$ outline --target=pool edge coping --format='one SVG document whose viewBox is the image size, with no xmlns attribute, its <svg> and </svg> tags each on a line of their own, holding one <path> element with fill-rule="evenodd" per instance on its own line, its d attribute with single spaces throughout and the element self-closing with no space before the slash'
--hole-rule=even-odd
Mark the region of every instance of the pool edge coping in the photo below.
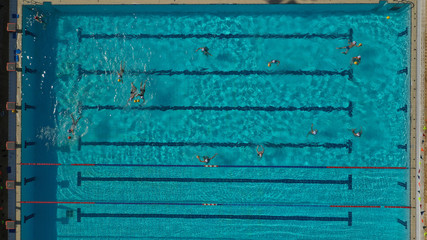
<svg viewBox="0 0 427 240">
<path fill-rule="evenodd" d="M 414 145 L 411 143 L 411 161 L 415 166 L 415 170 L 411 165 L 411 170 L 414 170 L 414 174 L 411 174 L 411 206 L 411 216 L 416 218 L 414 224 L 411 224 L 411 229 L 415 228 L 416 233 L 417 239 L 425 239 L 424 222 L 424 217 L 421 212 L 425 209 L 424 186 L 425 176 L 424 162 L 421 151 L 424 147 L 423 128 L 424 123 L 425 97 L 425 71 L 426 63 L 424 58 L 425 54 L 425 20 L 426 8 L 424 0 L 416 0 L 415 3 L 416 14 L 412 14 L 411 27 L 412 27 L 411 46 L 411 100 L 414 92 L 415 104 L 411 104 L 411 140 L 415 141 Z M 412 204 L 413 200 L 415 203 L 415 210 Z M 417 173 L 419 178 L 418 182 L 416 177 Z M 417 66 L 413 70 L 412 66 Z M 413 215 L 412 210 L 416 211 Z M 419 191 L 419 195 L 417 195 L 417 190 Z M 416 117 L 412 117 L 414 113 Z"/>
<path fill-rule="evenodd" d="M 420 203 L 415 197 L 417 192 L 416 181 L 417 170 L 419 166 L 416 164 L 418 159 L 422 162 L 417 156 L 420 149 L 419 145 L 423 146 L 417 137 L 417 133 L 422 131 L 417 124 L 417 119 L 424 119 L 424 102 L 417 98 L 417 91 L 423 91 L 421 98 L 425 95 L 422 78 L 418 79 L 417 71 L 421 71 L 421 76 L 424 76 L 424 67 L 419 68 L 426 65 L 417 62 L 417 54 L 422 51 L 417 49 L 418 40 L 417 35 L 420 34 L 417 30 L 417 16 L 418 12 L 422 17 L 424 11 L 417 11 L 419 7 L 418 0 L 409 0 L 416 5 L 411 12 L 411 45 L 410 64 L 411 68 L 410 75 L 411 82 L 410 107 L 410 165 L 411 169 L 410 174 L 410 199 L 411 206 L 410 221 L 410 239 L 424 239 L 423 234 L 424 230 L 419 228 L 421 221 L 421 216 L 420 211 L 416 211 Z M 120 5 L 143 4 L 147 5 L 156 4 L 163 5 L 176 4 L 270 4 L 265 0 L 51 0 L 43 2 L 49 2 L 53 5 Z M 378 4 L 381 0 L 284 0 L 281 4 L 288 4 L 292 3 L 297 4 Z M 21 219 L 21 148 L 16 148 L 16 184 L 16 221 L 20 223 Z M 16 106 L 21 106 L 22 102 L 22 72 L 17 72 Z M 22 112 L 17 110 L 16 117 L 16 143 L 22 144 L 21 133 L 21 122 Z M 22 6 L 32 2 L 36 4 L 38 3 L 31 0 L 17 0 L 17 15 L 22 16 Z M 22 49 L 22 34 L 17 34 L 16 45 L 16 49 Z M 16 240 L 21 240 L 21 224 L 16 225 Z M 17 29 L 22 29 L 22 17 L 17 18 Z M 422 90 L 417 87 L 413 88 L 412 84 L 421 84 Z M 399 0 L 385 0 L 389 3 L 397 3 Z M 421 190 L 424 190 L 424 182 L 421 180 Z M 17 67 L 21 67 L 21 58 L 17 63 Z M 421 112 L 417 110 L 417 106 L 421 106 Z M 414 104 L 412 99 L 416 99 Z"/>
<path fill-rule="evenodd" d="M 134 4 L 151 5 L 157 4 L 160 5 L 168 5 L 173 4 L 177 5 L 182 4 L 197 4 L 201 5 L 216 4 L 279 4 L 353 4 L 378 4 L 381 0 L 275 0 L 281 3 L 269 3 L 268 0 L 48 0 L 46 1 L 40 0 L 40 2 L 49 2 L 53 5 L 130 5 Z M 38 2 L 33 0 L 18 0 L 18 2 L 34 2 Z M 397 2 L 399 0 L 387 0 L 393 2 L 393 1 Z"/>
<path fill-rule="evenodd" d="M 20 224 L 16 224 L 16 229 L 15 240 L 21 240 L 21 205 L 21 150 L 22 146 L 21 131 L 21 125 L 22 109 L 16 112 L 16 143 L 21 144 L 21 148 L 16 148 L 16 190 L 15 188 L 16 194 L 16 218 L 15 220 Z M 22 106 L 22 72 L 17 72 L 16 81 L 16 87 L 17 85 L 16 94 L 16 106 Z M 16 49 L 22 49 L 22 34 L 17 34 L 16 43 Z M 23 0 L 17 0 L 17 15 L 22 16 L 22 6 Z M 18 17 L 17 20 L 17 29 L 22 29 L 22 17 Z M 22 68 L 22 60 L 20 57 L 17 63 L 17 67 Z"/>
<path fill-rule="evenodd" d="M 419 116 L 417 113 L 417 105 L 419 104 L 417 101 L 417 72 L 418 68 L 417 59 L 417 49 L 416 51 L 417 43 L 417 22 L 418 6 L 417 1 L 413 1 L 415 6 L 411 11 L 411 28 L 410 49 L 411 47 L 410 56 L 410 113 L 409 115 L 410 119 L 409 123 L 410 131 L 410 169 L 411 167 L 410 176 L 410 201 L 411 205 L 410 218 L 410 239 L 422 239 L 420 233 L 419 225 L 421 221 L 420 222 L 420 217 L 419 210 L 417 207 L 417 203 L 416 194 L 417 190 L 416 183 L 417 164 L 416 158 L 416 154 L 418 146 L 417 144 L 416 133 L 417 119 Z"/>
</svg>

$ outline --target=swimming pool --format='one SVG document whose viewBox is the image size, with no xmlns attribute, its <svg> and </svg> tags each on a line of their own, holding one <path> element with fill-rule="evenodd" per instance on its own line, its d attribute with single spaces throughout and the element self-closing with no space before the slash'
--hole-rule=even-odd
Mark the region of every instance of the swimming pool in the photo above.
<svg viewBox="0 0 427 240">
<path fill-rule="evenodd" d="M 23 68 L 23 137 L 22 163 L 31 165 L 22 167 L 23 235 L 49 239 L 99 238 L 108 239 L 160 238 L 207 239 L 229 238 L 234 239 L 339 239 L 403 239 L 409 236 L 409 107 L 409 37 L 410 13 L 407 8 L 397 12 L 386 11 L 379 5 L 345 5 L 321 6 L 269 5 L 226 6 L 217 5 L 131 6 L 59 6 L 45 5 L 36 9 L 45 16 L 46 26 L 32 20 L 36 12 L 29 6 L 24 7 Z M 146 82 L 145 103 L 131 101 L 127 104 L 132 81 L 137 87 Z M 338 47 L 346 46 L 349 39 L 361 42 L 364 46 L 352 48 L 346 56 Z M 212 156 L 217 153 L 216 157 L 206 166 L 194 156 Z M 73 134 L 66 132 L 72 126 L 71 113 L 75 119 L 82 116 Z M 256 145 L 263 145 L 266 154 L 259 160 L 256 153 Z M 205 46 L 209 47 L 210 57 L 194 50 Z M 121 63 L 126 70 L 121 82 L 117 81 Z M 353 137 L 352 128 L 362 129 L 362 138 Z M 360 65 L 351 64 L 351 57 L 363 56 Z M 308 134 L 311 124 L 320 131 L 315 136 Z M 279 59 L 280 65 L 266 66 L 271 59 Z"/>
</svg>

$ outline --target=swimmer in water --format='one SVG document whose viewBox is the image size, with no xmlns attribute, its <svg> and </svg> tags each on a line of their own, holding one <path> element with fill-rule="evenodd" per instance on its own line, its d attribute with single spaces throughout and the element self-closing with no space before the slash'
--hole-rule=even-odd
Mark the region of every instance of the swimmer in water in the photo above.
<svg viewBox="0 0 427 240">
<path fill-rule="evenodd" d="M 202 157 L 203 159 L 202 161 L 198 155 L 195 157 L 201 162 L 205 163 L 209 163 L 211 159 L 212 160 L 217 154 L 217 153 L 210 158 L 208 156 L 204 156 Z"/>
<path fill-rule="evenodd" d="M 199 50 L 201 50 L 207 57 L 208 55 L 213 56 L 208 52 L 209 50 L 209 48 L 207 47 L 200 47 L 202 48 L 199 48 L 195 51 L 197 52 Z"/>
<path fill-rule="evenodd" d="M 82 116 L 78 116 L 80 117 L 76 120 L 75 119 L 73 115 L 74 114 L 70 114 L 72 119 L 72 124 L 69 130 L 68 129 L 68 133 L 73 133 L 71 134 L 75 135 L 75 129 L 78 123 Z M 71 139 L 71 137 L 67 137 L 70 139 Z"/>
<path fill-rule="evenodd" d="M 272 61 L 268 62 L 268 67 L 271 67 L 271 64 L 276 63 L 278 66 L 280 63 L 280 61 L 276 60 L 270 60 Z"/>
<path fill-rule="evenodd" d="M 361 127 L 359 132 L 355 132 L 356 129 L 352 129 L 352 132 L 355 137 L 361 137 L 362 132 L 362 128 Z"/>
<path fill-rule="evenodd" d="M 38 11 L 34 17 L 34 19 L 38 22 L 42 24 L 44 24 L 43 15 L 41 14 L 39 15 Z"/>
<path fill-rule="evenodd" d="M 346 51 L 341 53 L 346 54 L 347 54 L 349 50 L 353 47 L 361 47 L 362 45 L 360 42 L 358 46 L 356 41 L 352 41 L 348 40 L 349 45 L 348 46 L 336 48 L 337 49 L 346 49 Z"/>
<path fill-rule="evenodd" d="M 134 85 L 132 81 L 131 86 L 130 99 L 129 97 L 128 102 L 134 99 L 137 94 L 137 89 Z"/>
<path fill-rule="evenodd" d="M 257 145 L 257 150 L 256 148 L 257 154 L 261 159 L 264 153 L 264 147 L 263 149 L 262 145 Z M 262 151 L 258 151 L 259 146 L 260 147 L 262 148 Z"/>
<path fill-rule="evenodd" d="M 120 66 L 120 70 L 121 71 L 117 72 L 118 76 L 118 81 L 121 82 L 123 81 L 122 77 L 123 79 L 124 70 L 124 66 L 123 62 L 121 62 Z"/>
<path fill-rule="evenodd" d="M 144 97 L 146 85 L 147 79 L 144 83 L 144 85 L 141 81 L 140 88 L 140 93 L 136 95 L 136 97 L 140 96 L 143 100 L 143 102 L 145 102 L 145 98 Z"/>
<path fill-rule="evenodd" d="M 351 63 L 356 65 L 360 64 L 361 60 L 361 56 L 360 55 L 356 57 L 353 57 Z"/>
<path fill-rule="evenodd" d="M 319 132 L 318 131 L 317 129 L 313 129 L 313 123 L 311 126 L 311 130 L 307 133 L 307 137 L 309 134 L 315 135 Z"/>
</svg>

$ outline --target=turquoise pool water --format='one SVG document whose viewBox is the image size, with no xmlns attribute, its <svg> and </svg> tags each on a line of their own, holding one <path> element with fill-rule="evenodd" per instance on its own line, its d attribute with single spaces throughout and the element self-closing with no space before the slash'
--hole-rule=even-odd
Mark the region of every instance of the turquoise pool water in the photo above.
<svg viewBox="0 0 427 240">
<path fill-rule="evenodd" d="M 23 216 L 35 215 L 22 225 L 23 235 L 43 237 L 47 239 L 142 239 L 149 238 L 172 239 L 402 239 L 409 238 L 409 208 L 384 208 L 410 206 L 409 187 L 409 90 L 409 39 L 410 13 L 408 8 L 393 13 L 378 5 L 333 5 L 328 12 L 324 7 L 283 5 L 249 6 L 184 6 L 160 6 L 60 7 L 46 5 L 37 9 L 45 15 L 46 26 L 33 21 L 35 10 L 24 6 L 24 21 L 26 28 L 23 45 L 23 102 L 29 105 L 23 113 L 23 139 L 29 143 L 23 150 L 23 163 L 52 163 L 60 166 L 23 166 L 23 201 L 59 202 L 55 204 L 23 203 Z M 132 82 L 139 89 L 140 83 L 146 83 L 145 101 L 127 103 Z M 362 43 L 362 47 L 352 49 L 345 55 L 335 48 L 348 45 L 348 38 Z M 195 157 L 217 155 L 209 164 L 219 167 L 205 167 Z M 73 134 L 66 131 L 72 126 L 71 113 L 75 119 L 81 116 Z M 256 153 L 256 145 L 264 145 L 265 153 L 261 160 Z M 209 47 L 210 57 L 194 51 L 203 46 Z M 351 57 L 363 56 L 360 65 L 351 65 Z M 352 128 L 362 129 L 362 138 L 353 137 Z M 117 82 L 121 63 L 125 69 L 122 81 Z M 279 59 L 280 65 L 266 66 L 271 59 Z M 312 123 L 318 135 L 308 135 Z M 380 169 L 362 169 L 354 167 L 376 167 Z"/>
</svg>

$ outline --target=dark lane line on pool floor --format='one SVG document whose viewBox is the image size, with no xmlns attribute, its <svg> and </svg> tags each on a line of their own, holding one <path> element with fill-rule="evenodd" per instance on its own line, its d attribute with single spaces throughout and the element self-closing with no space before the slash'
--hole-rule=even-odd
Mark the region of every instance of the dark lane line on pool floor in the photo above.
<svg viewBox="0 0 427 240">
<path fill-rule="evenodd" d="M 192 165 L 160 164 L 135 164 L 109 163 L 105 164 L 101 163 L 61 163 L 20 163 L 21 166 L 82 166 L 111 167 L 159 167 L 174 168 L 174 167 L 181 168 L 293 168 L 316 169 L 375 169 L 401 170 L 407 170 L 407 167 L 390 167 L 382 166 L 384 167 L 374 166 L 282 166 L 260 165 Z"/>
<path fill-rule="evenodd" d="M 300 111 L 304 111 L 308 112 L 315 111 L 331 112 L 336 111 L 347 111 L 349 116 L 352 117 L 353 109 L 353 104 L 350 100 L 347 107 L 338 107 L 328 106 L 320 107 L 316 106 L 302 107 L 293 107 L 295 106 L 281 107 L 267 106 L 263 107 L 259 106 L 142 106 L 130 107 L 130 111 L 131 110 L 152 111 L 167 111 L 171 110 L 176 111 L 195 110 L 202 111 L 262 111 L 269 112 Z M 124 110 L 126 107 L 121 106 L 107 105 L 95 105 L 97 106 L 82 105 L 81 108 L 83 110 Z M 129 110 L 129 108 L 125 109 Z"/>
<path fill-rule="evenodd" d="M 138 146 L 173 147 L 193 146 L 220 147 L 255 147 L 258 145 L 255 143 L 244 143 L 238 142 L 234 143 L 230 142 L 212 142 L 208 143 L 198 142 L 83 142 L 79 137 L 78 144 L 78 150 L 81 150 L 81 146 Z M 329 148 L 347 148 L 349 155 L 352 151 L 352 142 L 353 141 L 349 140 L 345 143 L 283 143 L 263 143 L 264 147 L 279 148 L 283 148 L 287 147 L 292 148 L 318 147 Z"/>
<path fill-rule="evenodd" d="M 274 183 L 297 184 L 326 184 L 330 185 L 334 184 L 341 185 L 347 185 L 349 190 L 352 190 L 352 175 L 348 175 L 348 180 L 321 180 L 299 179 L 243 179 L 221 178 L 155 178 L 133 177 L 82 177 L 81 172 L 77 172 L 77 186 L 81 186 L 83 181 L 93 181 L 112 182 L 116 181 L 123 182 L 190 182 L 213 183 Z"/>
<path fill-rule="evenodd" d="M 352 212 L 348 212 L 348 217 L 325 217 L 303 216 L 285 216 L 263 215 L 221 215 L 181 214 L 140 214 L 132 213 L 134 214 L 118 213 L 82 213 L 81 208 L 77 208 L 77 222 L 81 222 L 81 219 L 85 217 L 94 218 L 98 217 L 101 218 L 111 217 L 118 218 L 169 218 L 192 219 L 226 219 L 249 220 L 278 220 L 285 221 L 289 220 L 298 221 L 340 221 L 347 222 L 348 226 L 352 226 Z"/>
<path fill-rule="evenodd" d="M 377 208 L 400 209 L 411 209 L 411 206 L 398 206 L 376 205 L 339 205 L 317 204 L 296 204 L 268 203 L 211 203 L 213 202 L 207 203 L 198 202 L 200 203 L 192 202 L 112 202 L 108 201 L 102 202 L 64 201 L 21 201 L 18 203 L 25 204 L 76 204 L 83 205 L 90 204 L 113 205 L 158 205 L 181 206 L 244 206 L 255 206 L 278 207 L 291 207 L 328 208 L 371 208 L 369 209 Z"/>
<path fill-rule="evenodd" d="M 245 76 L 252 75 L 301 75 L 320 76 L 333 75 L 348 76 L 348 80 L 353 80 L 353 69 L 352 68 L 340 71 L 318 70 L 309 71 L 299 70 L 294 71 L 290 70 L 275 71 L 253 70 L 216 71 L 198 70 L 147 70 L 149 71 L 141 70 L 126 70 L 126 75 L 160 75 L 165 76 L 184 75 L 191 76 L 214 75 L 228 76 L 235 75 Z M 77 79 L 79 82 L 84 75 L 104 75 L 117 74 L 117 71 L 113 70 L 87 70 L 82 68 L 81 65 L 78 65 L 78 74 Z"/>
<path fill-rule="evenodd" d="M 111 34 L 99 33 L 83 34 L 83 30 L 81 28 L 77 28 L 77 35 L 79 43 L 83 39 L 111 39 L 115 38 L 122 39 L 171 39 L 203 38 L 224 39 L 247 38 L 252 38 L 275 39 L 310 39 L 314 38 L 335 39 L 350 39 L 352 42 L 353 33 L 353 29 L 350 28 L 347 33 L 324 34 L 320 33 L 305 33 L 283 34 L 213 34 L 209 33 L 201 34 L 182 34 L 184 33 L 176 34 L 131 34 L 121 33 Z"/>
</svg>

